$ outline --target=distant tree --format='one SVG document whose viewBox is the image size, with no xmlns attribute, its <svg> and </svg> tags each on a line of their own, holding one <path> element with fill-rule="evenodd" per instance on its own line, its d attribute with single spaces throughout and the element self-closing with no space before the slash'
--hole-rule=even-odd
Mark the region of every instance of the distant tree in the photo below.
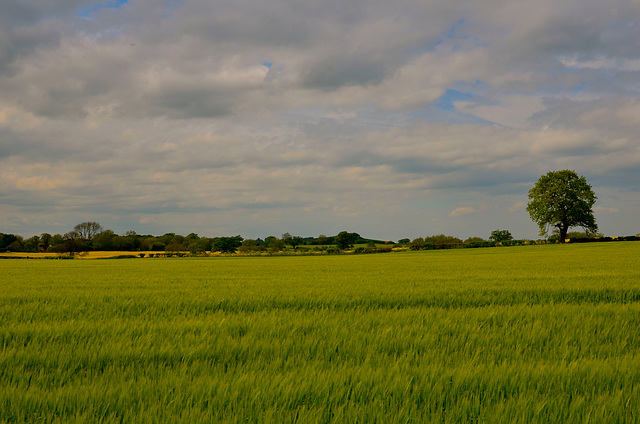
<svg viewBox="0 0 640 424">
<path fill-rule="evenodd" d="M 51 234 L 46 233 L 42 233 L 40 237 L 39 250 L 43 252 L 46 252 L 49 247 L 52 236 Z"/>
<path fill-rule="evenodd" d="M 271 236 L 265 239 L 266 244 L 269 249 L 273 252 L 276 252 L 281 251 L 284 249 L 285 243 L 284 241 L 275 237 Z"/>
<path fill-rule="evenodd" d="M 85 222 L 78 224 L 74 227 L 73 231 L 77 233 L 79 238 L 85 240 L 85 241 L 94 239 L 93 237 L 103 231 L 102 227 L 99 223 L 95 222 Z"/>
<path fill-rule="evenodd" d="M 218 237 L 215 241 L 212 247 L 212 250 L 217 251 L 224 253 L 234 253 L 241 246 L 243 239 L 240 235 L 232 237 Z"/>
<path fill-rule="evenodd" d="M 81 234 L 76 231 L 72 231 L 67 233 L 63 237 L 63 242 L 62 244 L 63 248 L 62 252 L 68 252 L 72 255 L 77 252 L 80 252 L 86 250 L 86 246 L 82 237 Z"/>
<path fill-rule="evenodd" d="M 23 245 L 23 251 L 33 253 L 35 253 L 39 251 L 40 240 L 40 236 L 35 235 L 30 238 L 26 240 L 24 240 Z"/>
<path fill-rule="evenodd" d="M 17 236 L 13 234 L 6 234 L 0 233 L 0 251 L 10 250 L 9 247 L 11 245 L 16 241 L 19 240 Z"/>
<path fill-rule="evenodd" d="M 181 245 L 182 246 L 181 250 L 186 250 L 185 241 L 185 237 L 181 235 L 174 235 L 168 245 L 173 243 L 177 243 Z"/>
<path fill-rule="evenodd" d="M 167 245 L 166 246 L 165 251 L 170 252 L 178 252 L 184 250 L 182 243 L 177 242 L 173 242 Z"/>
<path fill-rule="evenodd" d="M 423 238 L 426 244 L 430 243 L 434 244 L 437 249 L 446 249 L 456 247 L 463 243 L 461 239 L 453 236 L 449 236 L 442 234 L 438 234 L 440 235 L 435 235 Z"/>
<path fill-rule="evenodd" d="M 191 254 L 200 254 L 206 251 L 204 243 L 199 239 L 195 240 L 186 238 L 185 242 L 189 241 L 188 242 L 187 248 Z"/>
<path fill-rule="evenodd" d="M 296 246 L 303 244 L 303 240 L 302 237 L 298 236 L 290 236 L 285 242 L 290 245 L 295 249 L 298 247 Z"/>
<path fill-rule="evenodd" d="M 17 252 L 22 251 L 24 247 L 24 242 L 23 237 L 12 234 L 6 234 L 0 233 L 0 251 Z"/>
<path fill-rule="evenodd" d="M 149 249 L 153 251 L 164 251 L 166 250 L 166 246 L 164 243 L 157 241 L 150 243 Z"/>
<path fill-rule="evenodd" d="M 238 249 L 238 251 L 243 252 L 252 252 L 265 251 L 267 248 L 263 240 L 259 239 L 247 239 L 243 240 L 242 244 Z"/>
<path fill-rule="evenodd" d="M 343 231 L 334 237 L 334 242 L 338 247 L 339 249 L 344 250 L 352 246 L 361 236 L 357 233 L 350 233 L 346 231 Z"/>
<path fill-rule="evenodd" d="M 538 224 L 541 236 L 545 236 L 552 226 L 559 234 L 560 242 L 564 243 L 569 228 L 580 226 L 588 233 L 596 233 L 598 229 L 592 209 L 597 198 L 591 187 L 583 176 L 578 176 L 573 170 L 563 170 L 559 171 L 552 171 L 540 177 L 534 187 L 530 189 L 528 194 L 529 202 L 526 208 L 532 220 Z"/>
<path fill-rule="evenodd" d="M 410 246 L 409 246 L 411 250 L 418 250 L 422 249 L 425 242 L 424 238 L 420 237 L 419 237 L 410 242 Z"/>
<path fill-rule="evenodd" d="M 398 241 L 398 244 L 406 244 L 410 243 L 410 239 L 408 238 L 403 238 Z"/>
<path fill-rule="evenodd" d="M 213 242 L 213 238 L 201 237 L 199 243 L 200 241 L 201 245 L 205 251 L 210 251 L 212 250 Z"/>
<path fill-rule="evenodd" d="M 124 251 L 135 251 L 140 244 L 140 239 L 136 236 L 128 236 L 124 235 L 122 236 L 116 235 L 112 240 L 113 250 Z"/>
<path fill-rule="evenodd" d="M 509 230 L 493 230 L 489 238 L 489 240 L 496 242 L 500 242 L 512 240 L 513 238 Z"/>
<path fill-rule="evenodd" d="M 470 237 L 465 240 L 464 241 L 465 244 L 477 242 L 483 242 L 485 241 L 483 238 L 474 236 L 475 237 Z"/>
<path fill-rule="evenodd" d="M 56 234 L 52 236 L 51 236 L 49 240 L 49 247 L 47 248 L 47 252 L 64 252 L 64 239 L 62 235 L 60 234 Z"/>
<path fill-rule="evenodd" d="M 92 239 L 93 245 L 93 250 L 104 251 L 114 250 L 114 239 L 117 235 L 111 230 L 105 230 L 100 233 L 94 236 L 93 241 Z"/>
</svg>

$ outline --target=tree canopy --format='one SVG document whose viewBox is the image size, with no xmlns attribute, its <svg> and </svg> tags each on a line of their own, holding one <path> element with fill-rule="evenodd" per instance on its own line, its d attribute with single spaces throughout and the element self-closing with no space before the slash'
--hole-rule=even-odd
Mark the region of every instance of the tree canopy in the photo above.
<svg viewBox="0 0 640 424">
<path fill-rule="evenodd" d="M 343 250 L 348 248 L 354 244 L 361 236 L 357 233 L 350 233 L 346 231 L 342 231 L 337 235 L 336 235 L 334 239 L 334 243 L 338 246 L 339 249 Z"/>
<path fill-rule="evenodd" d="M 541 236 L 545 236 L 551 227 L 560 235 L 560 241 L 564 243 L 569 228 L 580 226 L 588 233 L 594 233 L 598 230 L 592 208 L 597 198 L 584 176 L 578 176 L 573 170 L 562 170 L 560 171 L 552 171 L 540 177 L 534 187 L 529 190 L 527 210 L 532 220 L 538 224 Z"/>
<path fill-rule="evenodd" d="M 493 230 L 489 238 L 489 240 L 493 241 L 498 242 L 508 241 L 513 239 L 513 237 L 509 230 Z"/>
<path fill-rule="evenodd" d="M 222 252 L 223 253 L 234 253 L 242 245 L 243 239 L 240 235 L 232 237 L 218 237 L 214 242 L 212 248 L 213 250 Z"/>
<path fill-rule="evenodd" d="M 74 227 L 74 231 L 78 234 L 78 237 L 84 240 L 92 240 L 94 236 L 95 236 L 103 231 L 102 227 L 99 223 L 95 222 L 85 222 L 78 224 Z"/>
</svg>

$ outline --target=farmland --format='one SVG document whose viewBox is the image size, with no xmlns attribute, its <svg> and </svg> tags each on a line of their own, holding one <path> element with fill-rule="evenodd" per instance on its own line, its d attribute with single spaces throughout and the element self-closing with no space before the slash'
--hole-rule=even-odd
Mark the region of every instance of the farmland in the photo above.
<svg viewBox="0 0 640 424">
<path fill-rule="evenodd" d="M 640 242 L 577 244 L 358 255 L 282 257 L 151 258 L 110 260 L 0 260 L 0 422 L 301 422 L 305 423 L 406 422 L 463 423 L 640 422 L 640 272 L 638 268 Z"/>
</svg>

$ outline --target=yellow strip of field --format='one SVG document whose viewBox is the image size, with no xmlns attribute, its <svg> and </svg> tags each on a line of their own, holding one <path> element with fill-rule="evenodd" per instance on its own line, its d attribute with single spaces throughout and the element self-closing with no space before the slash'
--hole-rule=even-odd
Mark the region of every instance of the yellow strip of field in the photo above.
<svg viewBox="0 0 640 424">
<path fill-rule="evenodd" d="M 126 255 L 140 256 L 138 254 L 143 254 L 146 256 L 153 254 L 163 253 L 165 252 L 149 251 L 142 252 L 120 251 L 93 251 L 89 252 L 81 252 L 74 255 L 76 258 L 83 259 L 89 259 L 108 258 Z M 0 256 L 6 257 L 25 258 L 41 258 L 63 256 L 69 255 L 66 253 L 54 253 L 50 252 L 40 253 L 12 252 L 8 252 L 6 253 L 1 253 Z"/>
</svg>

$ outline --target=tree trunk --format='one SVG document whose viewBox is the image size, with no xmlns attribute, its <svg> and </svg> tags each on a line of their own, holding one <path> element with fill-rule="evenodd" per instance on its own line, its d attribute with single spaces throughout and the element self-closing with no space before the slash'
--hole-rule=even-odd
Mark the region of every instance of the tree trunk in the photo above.
<svg viewBox="0 0 640 424">
<path fill-rule="evenodd" d="M 566 237 L 567 237 L 568 227 L 567 225 L 562 225 L 560 228 L 560 241 L 561 243 L 565 243 Z"/>
</svg>

